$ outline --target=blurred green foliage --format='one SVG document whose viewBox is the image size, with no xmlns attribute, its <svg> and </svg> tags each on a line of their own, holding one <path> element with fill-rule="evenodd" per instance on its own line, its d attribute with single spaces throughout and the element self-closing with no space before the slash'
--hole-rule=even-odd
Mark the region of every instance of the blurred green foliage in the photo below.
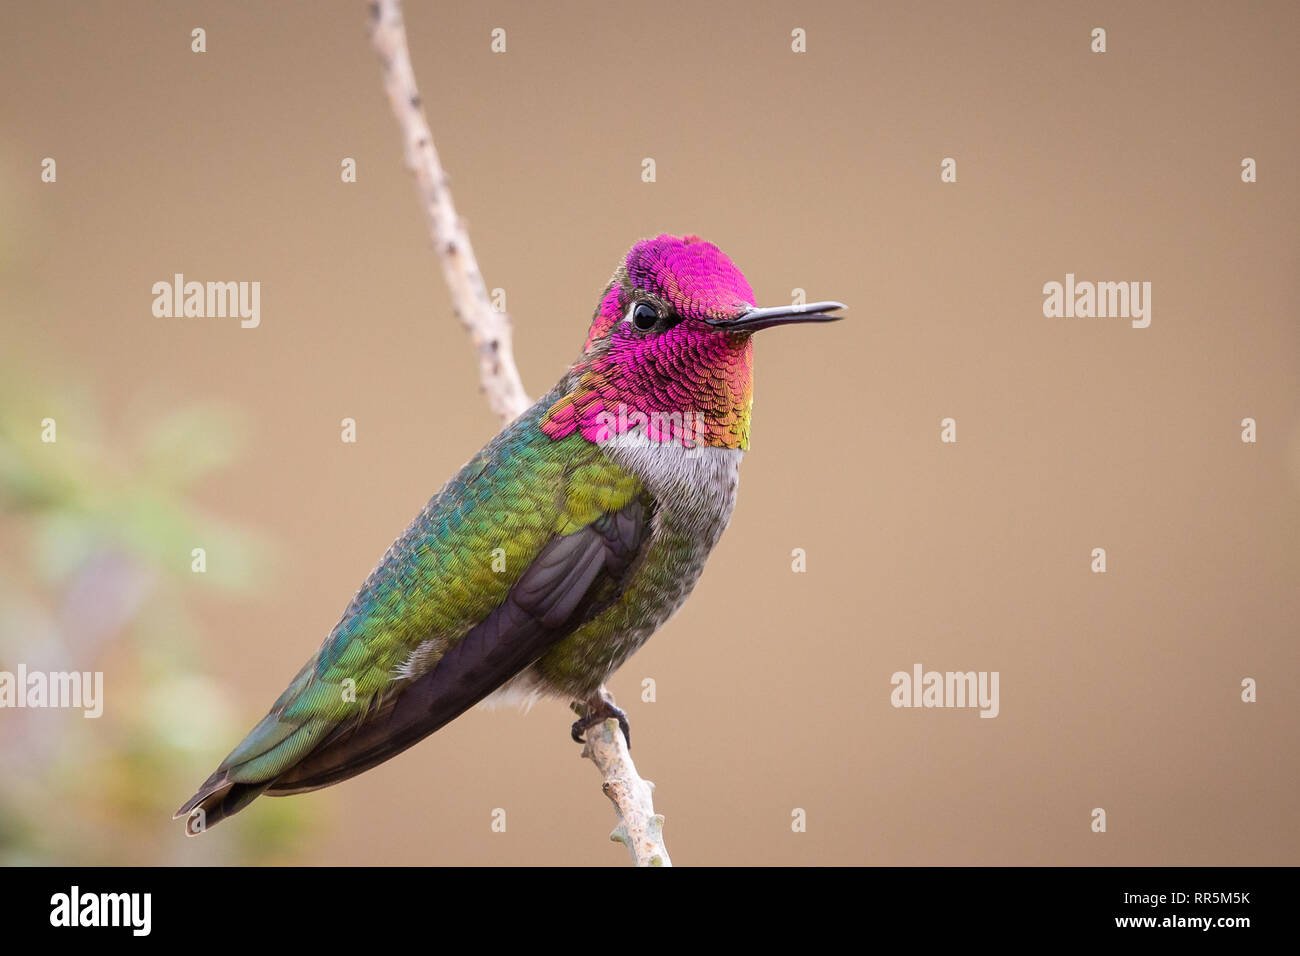
<svg viewBox="0 0 1300 956">
<path fill-rule="evenodd" d="M 251 724 L 223 687 L 202 673 L 202 629 L 190 607 L 199 594 L 246 598 L 266 576 L 268 543 L 255 534 L 204 512 L 194 502 L 195 483 L 237 460 L 244 440 L 239 417 L 227 408 L 198 405 L 168 409 L 125 436 L 104 436 L 90 402 L 67 390 L 41 392 L 0 370 L 0 671 L 103 671 L 103 716 L 87 719 L 80 709 L 0 709 L 0 864 L 113 864 L 252 863 L 283 858 L 301 840 L 302 808 L 290 801 L 276 801 L 222 838 L 187 839 L 172 813 Z M 193 573 L 191 551 L 197 545 L 207 550 L 207 572 Z"/>
</svg>

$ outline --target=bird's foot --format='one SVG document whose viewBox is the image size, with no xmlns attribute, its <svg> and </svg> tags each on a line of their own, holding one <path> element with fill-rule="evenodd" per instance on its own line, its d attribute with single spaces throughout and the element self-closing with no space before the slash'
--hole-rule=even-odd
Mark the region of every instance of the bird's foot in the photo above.
<svg viewBox="0 0 1300 956">
<path fill-rule="evenodd" d="M 572 702 L 571 708 L 580 718 L 572 724 L 571 735 L 574 742 L 585 743 L 585 732 L 590 728 L 610 718 L 616 719 L 630 751 L 630 726 L 626 713 L 614 703 L 612 696 L 603 687 L 596 696 L 586 700 Z"/>
</svg>

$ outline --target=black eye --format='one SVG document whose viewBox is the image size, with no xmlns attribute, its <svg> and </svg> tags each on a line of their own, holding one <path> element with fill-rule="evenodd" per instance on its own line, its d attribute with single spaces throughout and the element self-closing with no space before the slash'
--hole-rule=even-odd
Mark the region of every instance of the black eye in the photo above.
<svg viewBox="0 0 1300 956">
<path fill-rule="evenodd" d="M 632 314 L 632 322 L 637 331 L 646 332 L 654 328 L 658 322 L 659 316 L 655 308 L 647 303 L 642 302 L 636 305 Z"/>
</svg>

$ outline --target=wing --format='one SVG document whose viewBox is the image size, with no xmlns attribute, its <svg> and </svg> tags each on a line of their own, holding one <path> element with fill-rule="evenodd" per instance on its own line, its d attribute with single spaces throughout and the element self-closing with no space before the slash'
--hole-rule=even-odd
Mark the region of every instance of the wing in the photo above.
<svg viewBox="0 0 1300 956">
<path fill-rule="evenodd" d="M 408 748 L 480 701 L 617 598 L 630 574 L 649 530 L 652 503 L 637 481 L 583 440 L 561 455 L 544 455 L 526 415 L 475 458 L 435 497 L 370 576 L 316 656 L 307 663 L 264 718 L 176 815 L 204 809 L 203 828 L 243 808 L 261 793 L 286 794 L 319 788 L 353 776 Z"/>
<path fill-rule="evenodd" d="M 579 531 L 552 539 L 511 590 L 505 601 L 445 652 L 430 670 L 387 698 L 361 722 L 335 729 L 312 753 L 276 779 L 266 792 L 277 795 L 316 789 L 360 773 L 411 746 L 479 702 L 542 655 L 548 648 L 596 615 L 617 597 L 648 528 L 644 504 L 638 499 L 615 513 L 607 513 Z"/>
</svg>

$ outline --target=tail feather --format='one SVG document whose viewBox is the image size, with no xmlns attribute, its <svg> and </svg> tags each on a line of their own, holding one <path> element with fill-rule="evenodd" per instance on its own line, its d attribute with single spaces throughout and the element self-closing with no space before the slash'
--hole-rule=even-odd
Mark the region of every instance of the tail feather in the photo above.
<svg viewBox="0 0 1300 956">
<path fill-rule="evenodd" d="M 317 719 L 296 721 L 274 711 L 262 720 L 175 814 L 174 818 L 187 817 L 187 834 L 195 836 L 242 809 L 273 785 L 275 779 L 309 753 L 333 727 L 329 722 Z"/>
<path fill-rule="evenodd" d="M 174 818 L 186 817 L 186 832 L 188 836 L 196 836 L 217 823 L 242 809 L 265 791 L 267 784 L 249 784 L 230 782 L 218 770 L 199 790 L 193 797 L 176 812 Z"/>
<path fill-rule="evenodd" d="M 420 676 L 396 673 L 381 691 L 344 705 L 336 678 L 341 672 L 335 659 L 346 659 L 350 648 L 367 647 L 361 638 L 345 639 L 349 631 L 339 631 L 322 648 L 317 659 L 308 662 L 265 717 L 176 815 L 190 815 L 186 830 L 197 833 L 241 809 L 259 795 L 283 795 L 321 788 L 359 774 L 414 745 L 520 674 L 579 625 L 593 618 L 619 596 L 623 581 L 651 527 L 642 500 L 635 499 L 621 509 L 604 515 L 581 529 L 551 538 L 513 585 L 507 599 L 447 647 Z M 336 667 L 317 667 L 333 659 Z"/>
<path fill-rule="evenodd" d="M 338 723 L 318 718 L 295 721 L 284 710 L 273 709 L 175 816 L 179 817 L 203 809 L 202 825 L 195 831 L 193 821 L 186 823 L 189 832 L 200 832 L 238 811 L 260 795 L 277 796 L 311 791 L 348 779 L 400 753 L 459 716 L 532 662 L 557 634 L 509 600 L 446 652 L 437 666 L 417 679 L 373 700 L 359 719 Z"/>
<path fill-rule="evenodd" d="M 187 815 L 187 834 L 196 835 L 241 810 L 260 795 L 283 796 L 319 789 L 350 778 L 402 752 L 473 706 L 484 694 L 477 688 L 447 688 L 448 680 L 434 681 L 433 671 L 369 711 L 362 720 L 336 724 L 316 719 L 286 729 L 285 715 L 269 714 L 176 813 L 174 819 Z"/>
</svg>

